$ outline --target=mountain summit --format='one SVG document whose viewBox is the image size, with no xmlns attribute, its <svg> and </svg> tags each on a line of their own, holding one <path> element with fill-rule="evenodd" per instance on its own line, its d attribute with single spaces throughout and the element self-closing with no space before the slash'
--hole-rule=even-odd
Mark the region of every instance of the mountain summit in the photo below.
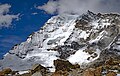
<svg viewBox="0 0 120 76">
<path fill-rule="evenodd" d="M 119 59 L 120 59 L 120 15 L 114 14 L 99 14 L 101 13 L 95 14 L 91 12 L 89 10 L 87 13 L 80 15 L 61 15 L 55 16 L 48 20 L 42 28 L 38 31 L 31 34 L 26 41 L 14 46 L 6 55 L 5 53 L 3 60 L 0 60 L 0 67 L 1 69 L 7 67 L 9 67 L 14 70 L 25 70 L 30 69 L 32 65 L 38 63 L 47 68 L 51 71 L 55 71 L 55 66 L 53 65 L 53 61 L 57 59 L 60 59 L 67 60 L 71 63 L 74 64 L 78 64 L 82 67 L 81 68 L 91 67 L 90 66 L 95 64 L 98 65 L 105 61 L 107 59 L 111 57 L 113 57 Z"/>
</svg>

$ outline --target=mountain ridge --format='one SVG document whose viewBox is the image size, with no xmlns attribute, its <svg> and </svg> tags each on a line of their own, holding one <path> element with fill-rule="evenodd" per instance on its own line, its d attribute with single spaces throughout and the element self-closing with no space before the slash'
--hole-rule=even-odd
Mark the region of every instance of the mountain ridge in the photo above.
<svg viewBox="0 0 120 76">
<path fill-rule="evenodd" d="M 49 70 L 54 72 L 55 70 L 53 63 L 54 60 L 59 59 L 63 59 L 67 60 L 73 64 L 78 64 L 85 68 L 97 63 L 98 62 L 103 62 L 108 58 L 111 56 L 118 58 L 120 57 L 119 44 L 119 40 L 120 32 L 119 34 L 120 28 L 120 15 L 116 14 L 99 14 L 101 13 L 95 14 L 89 10 L 88 12 L 82 15 L 61 15 L 55 16 L 48 20 L 45 24 L 39 31 L 35 32 L 29 36 L 27 40 L 18 45 L 14 46 L 4 57 L 4 59 L 0 61 L 0 68 L 10 67 L 11 68 L 14 70 L 25 70 L 30 69 L 32 65 L 38 63 L 45 67 L 49 67 Z"/>
</svg>

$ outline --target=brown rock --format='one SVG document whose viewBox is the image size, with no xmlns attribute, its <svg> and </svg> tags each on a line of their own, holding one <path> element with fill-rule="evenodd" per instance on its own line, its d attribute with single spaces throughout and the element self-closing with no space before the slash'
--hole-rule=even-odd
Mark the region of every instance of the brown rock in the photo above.
<svg viewBox="0 0 120 76">
<path fill-rule="evenodd" d="M 76 67 L 73 65 L 68 61 L 57 59 L 58 60 L 54 60 L 54 64 L 56 71 L 61 71 L 59 70 L 65 71 L 69 71 L 74 68 Z M 78 65 L 75 66 L 78 67 Z"/>
<path fill-rule="evenodd" d="M 105 69 L 111 69 L 111 66 L 109 65 L 105 65 Z"/>
<path fill-rule="evenodd" d="M 59 74 L 55 73 L 51 76 L 61 76 L 59 73 L 57 73 Z"/>
<path fill-rule="evenodd" d="M 120 70 L 120 66 L 118 65 L 114 65 L 114 67 L 113 65 L 111 69 L 114 70 Z"/>
<path fill-rule="evenodd" d="M 61 76 L 62 74 L 58 72 L 56 72 L 51 75 L 53 76 Z"/>
<path fill-rule="evenodd" d="M 83 72 L 83 76 L 95 76 L 94 73 L 94 69 L 90 68 L 92 69 L 88 69 Z"/>
<path fill-rule="evenodd" d="M 108 76 L 116 76 L 118 74 L 114 73 L 116 72 L 110 71 L 105 75 Z"/>
<path fill-rule="evenodd" d="M 79 64 L 75 64 L 73 67 L 73 69 L 80 68 L 80 65 Z"/>
<path fill-rule="evenodd" d="M 72 71 L 70 71 L 68 76 L 83 76 L 82 73 L 83 73 L 83 69 L 78 68 L 76 69 L 72 69 Z"/>
<path fill-rule="evenodd" d="M 0 71 L 0 76 L 4 76 L 4 72 L 2 71 Z"/>
<path fill-rule="evenodd" d="M 6 68 L 2 70 L 4 74 L 9 74 L 13 71 L 9 68 Z"/>
<path fill-rule="evenodd" d="M 110 59 L 106 60 L 105 64 L 108 65 L 119 65 L 120 63 L 120 62 L 116 60 L 113 58 L 108 58 Z"/>
<path fill-rule="evenodd" d="M 95 69 L 95 76 L 102 76 L 102 66 L 98 67 Z"/>
<path fill-rule="evenodd" d="M 68 72 L 66 71 L 60 71 L 62 70 L 55 72 L 51 75 L 54 76 L 68 76 Z"/>
</svg>

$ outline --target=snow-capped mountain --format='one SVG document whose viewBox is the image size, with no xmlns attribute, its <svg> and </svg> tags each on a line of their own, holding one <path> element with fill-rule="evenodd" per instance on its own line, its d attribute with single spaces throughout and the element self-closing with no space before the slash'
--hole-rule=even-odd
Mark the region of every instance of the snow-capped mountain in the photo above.
<svg viewBox="0 0 120 76">
<path fill-rule="evenodd" d="M 99 14 L 101 13 L 95 14 L 89 11 L 88 12 L 82 15 L 61 15 L 55 16 L 48 20 L 42 28 L 38 31 L 31 34 L 26 41 L 14 46 L 8 53 L 4 55 L 4 59 L 0 61 L 0 68 L 10 67 L 11 68 L 14 70 L 25 70 L 30 69 L 33 64 L 38 63 L 46 67 L 51 71 L 52 71 L 56 70 L 54 68 L 53 61 L 57 59 L 63 59 L 67 60 L 73 64 L 79 63 L 81 66 L 85 66 L 89 65 L 94 62 L 96 62 L 99 58 L 99 61 L 104 61 L 105 58 L 107 58 L 112 55 L 119 58 L 120 56 L 120 15 L 114 14 Z"/>
</svg>

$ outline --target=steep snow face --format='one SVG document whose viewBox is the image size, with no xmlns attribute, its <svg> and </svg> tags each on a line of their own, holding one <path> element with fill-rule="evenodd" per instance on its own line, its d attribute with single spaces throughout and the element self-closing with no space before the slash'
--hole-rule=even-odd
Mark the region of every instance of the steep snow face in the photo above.
<svg viewBox="0 0 120 76">
<path fill-rule="evenodd" d="M 5 56 L 4 54 L 4 59 L 0 61 L 0 68 L 9 67 L 13 69 L 14 70 L 25 70 L 30 69 L 32 65 L 38 63 L 46 67 L 51 71 L 55 71 L 53 63 L 54 60 L 59 59 L 64 59 L 68 60 L 72 63 L 75 64 L 77 63 L 81 65 L 88 64 L 99 58 L 102 51 L 106 49 L 113 49 L 117 47 L 119 50 L 120 46 L 116 44 L 119 43 L 116 39 L 119 34 L 119 23 L 120 17 L 116 15 L 104 14 L 106 15 L 99 14 L 95 14 L 89 11 L 89 12 L 80 16 L 76 15 L 61 15 L 55 16 L 48 20 L 42 28 L 38 31 L 31 34 L 26 41 L 18 45 L 15 45 Z M 113 46 L 112 48 L 110 47 Z"/>
<path fill-rule="evenodd" d="M 51 68 L 55 67 L 53 65 L 53 60 L 55 60 L 59 58 L 59 53 L 57 51 L 49 50 L 48 52 L 48 49 L 54 48 L 56 46 L 60 45 L 64 45 L 64 43 L 69 37 L 73 31 L 73 30 L 75 27 L 75 21 L 77 17 L 77 16 L 73 15 L 75 16 L 69 15 L 70 16 L 64 15 L 66 16 L 62 15 L 64 16 L 55 16 L 48 20 L 44 26 L 38 31 L 32 34 L 28 37 L 27 41 L 13 47 L 12 50 L 9 51 L 9 53 L 7 53 L 2 61 L 1 60 L 2 67 L 10 67 L 15 70 L 19 70 L 28 69 L 30 68 L 32 64 L 39 63 L 44 66 L 47 67 L 53 67 Z M 53 71 L 55 70 L 50 68 L 52 72 Z"/>
</svg>

